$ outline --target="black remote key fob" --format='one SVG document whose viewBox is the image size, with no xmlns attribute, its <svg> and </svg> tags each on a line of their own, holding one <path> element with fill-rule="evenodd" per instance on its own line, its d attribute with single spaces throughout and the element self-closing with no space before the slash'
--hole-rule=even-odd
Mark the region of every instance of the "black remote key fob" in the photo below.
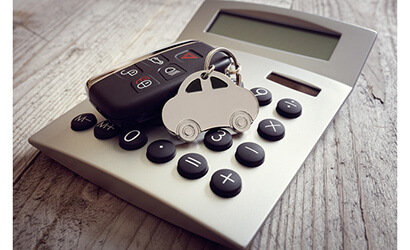
<svg viewBox="0 0 410 250">
<path fill-rule="evenodd" d="M 177 93 L 180 85 L 186 77 L 195 72 L 203 69 L 206 56 L 214 47 L 199 41 L 190 40 L 170 46 L 135 59 L 121 67 L 109 71 L 94 77 L 88 80 L 86 85 L 88 93 L 89 100 L 102 115 L 118 126 L 124 127 L 137 125 L 157 117 L 160 117 L 163 105 Z M 215 55 L 211 63 L 215 65 L 215 70 L 222 72 L 229 66 L 231 62 L 228 56 L 221 52 Z"/>
</svg>

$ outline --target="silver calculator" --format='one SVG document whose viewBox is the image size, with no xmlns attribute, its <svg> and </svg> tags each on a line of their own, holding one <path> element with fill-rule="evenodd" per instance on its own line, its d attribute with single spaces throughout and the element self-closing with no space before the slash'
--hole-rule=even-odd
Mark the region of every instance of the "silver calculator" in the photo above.
<svg viewBox="0 0 410 250">
<path fill-rule="evenodd" d="M 236 248 L 246 248 L 249 244 L 296 173 L 352 90 L 376 38 L 375 31 L 310 14 L 279 8 L 254 4 L 223 1 L 205 1 L 179 36 L 178 41 L 197 40 L 215 47 L 227 47 L 234 53 L 241 65 L 243 86 L 253 92 L 259 103 L 259 113 L 248 131 L 238 134 L 226 129 L 214 129 L 202 134 L 192 143 L 183 143 L 169 133 L 160 122 L 152 122 L 147 125 L 140 124 L 135 128 L 106 139 L 97 138 L 95 134 L 98 129 L 110 130 L 108 125 L 102 125 L 107 118 L 100 114 L 87 99 L 32 136 L 28 141 L 43 152 L 73 171 L 117 196 L 146 211 L 185 229 L 226 246 Z M 93 127 L 79 131 L 71 129 L 71 122 L 87 122 L 92 120 Z M 138 140 L 138 147 L 124 148 L 119 142 L 133 142 Z M 197 57 L 194 52 L 180 54 L 187 59 Z"/>
</svg>

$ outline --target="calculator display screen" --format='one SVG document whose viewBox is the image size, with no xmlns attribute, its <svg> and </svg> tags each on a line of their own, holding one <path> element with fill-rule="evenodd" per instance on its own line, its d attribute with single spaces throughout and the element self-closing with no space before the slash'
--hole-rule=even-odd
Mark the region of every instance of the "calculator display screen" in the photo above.
<svg viewBox="0 0 410 250">
<path fill-rule="evenodd" d="M 231 14 L 220 12 L 208 30 L 208 32 L 232 38 L 289 52 L 325 60 L 329 60 L 339 40 L 340 35 L 331 34 L 288 25 Z"/>
</svg>

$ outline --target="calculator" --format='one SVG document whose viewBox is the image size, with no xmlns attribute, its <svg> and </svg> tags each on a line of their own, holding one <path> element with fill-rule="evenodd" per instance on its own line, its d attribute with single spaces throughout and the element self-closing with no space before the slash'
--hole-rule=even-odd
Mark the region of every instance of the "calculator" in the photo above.
<svg viewBox="0 0 410 250">
<path fill-rule="evenodd" d="M 259 104 L 259 113 L 248 131 L 239 134 L 224 128 L 213 129 L 199 135 L 194 142 L 184 143 L 170 134 L 161 122 L 136 123 L 136 127 L 110 135 L 115 129 L 99 106 L 87 99 L 28 139 L 30 143 L 63 165 L 104 189 L 144 210 L 176 225 L 211 240 L 232 248 L 246 249 L 294 176 L 352 90 L 376 38 L 376 32 L 365 28 L 318 16 L 291 10 L 255 4 L 224 1 L 205 1 L 178 37 L 177 41 L 189 41 L 182 55 L 188 58 L 197 56 L 196 50 L 188 46 L 193 40 L 215 47 L 224 47 L 231 50 L 240 63 L 243 86 L 254 94 Z M 153 75 L 149 74 L 138 82 L 139 76 L 126 83 L 139 95 L 138 84 L 143 90 Z M 119 78 L 141 69 L 137 63 L 128 66 L 133 68 L 111 72 Z M 155 78 L 159 83 L 157 89 L 166 84 L 163 76 L 158 74 Z M 159 50 L 153 63 L 168 57 Z M 175 58 L 175 70 L 186 70 Z M 169 64 L 165 64 L 157 70 L 164 73 Z M 211 109 L 206 111 L 208 116 L 217 110 Z M 229 102 L 228 94 L 225 102 Z"/>
</svg>

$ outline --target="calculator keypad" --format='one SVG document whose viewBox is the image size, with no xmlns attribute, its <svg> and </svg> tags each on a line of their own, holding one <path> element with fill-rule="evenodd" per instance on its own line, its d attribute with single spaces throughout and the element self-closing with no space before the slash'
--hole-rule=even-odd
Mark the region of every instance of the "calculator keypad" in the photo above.
<svg viewBox="0 0 410 250">
<path fill-rule="evenodd" d="M 210 186 L 211 190 L 217 195 L 224 198 L 230 198 L 239 194 L 242 189 L 242 179 L 238 173 L 230 169 L 219 169 L 211 176 Z M 208 163 L 206 159 L 203 155 L 196 153 L 188 153 L 179 158 L 177 165 L 177 171 L 181 177 L 194 180 L 201 178 L 207 174 L 209 169 Z M 246 167 L 254 168 L 263 165 L 265 158 L 265 151 L 259 144 L 252 142 L 244 142 L 237 147 L 234 156 L 238 163 Z M 176 155 L 176 147 L 171 141 L 165 140 L 158 140 L 153 142 L 147 147 L 146 156 L 151 162 L 158 163 L 165 163 L 171 161 Z M 233 145 L 233 138 L 231 134 L 227 129 L 220 128 L 210 130 L 205 134 L 203 142 L 206 147 L 211 150 L 222 153 Z M 271 118 L 267 118 L 260 121 L 257 128 L 257 132 L 261 138 L 272 142 L 282 140 L 285 136 L 285 126 L 279 121 Z M 148 140 L 147 135 L 139 129 L 129 129 L 121 132 L 119 136 L 119 145 L 126 150 L 135 150 L 144 146 Z M 294 99 L 286 98 L 279 100 L 276 106 L 276 111 L 282 116 L 286 118 L 296 118 L 300 116 L 302 111 L 302 105 Z M 114 130 L 118 131 L 120 129 L 113 124 L 106 120 L 99 123 L 95 126 L 94 130 L 96 138 L 103 139 L 114 137 Z M 72 124 L 80 124 L 71 128 L 76 131 L 83 130 L 93 127 L 96 122 L 95 115 L 88 113 L 79 115 L 72 120 Z M 272 97 L 270 91 L 264 88 L 253 88 L 252 91 L 258 99 L 260 106 L 265 106 L 271 103 Z M 186 51 L 176 56 L 181 59 L 182 60 L 194 59 L 195 56 L 200 56 L 190 51 Z M 175 70 L 175 75 L 180 73 L 183 69 L 175 64 L 170 64 L 169 72 Z M 133 72 L 133 67 L 127 68 L 128 72 Z M 152 59 L 158 63 L 160 62 L 156 59 Z M 186 59 L 182 59 L 184 55 Z"/>
</svg>

